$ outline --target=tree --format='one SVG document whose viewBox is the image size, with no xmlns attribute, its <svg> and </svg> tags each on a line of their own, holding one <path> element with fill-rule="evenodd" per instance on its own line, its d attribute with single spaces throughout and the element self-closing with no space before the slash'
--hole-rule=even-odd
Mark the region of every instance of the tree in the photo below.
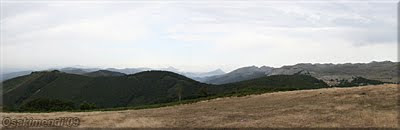
<svg viewBox="0 0 400 130">
<path fill-rule="evenodd" d="M 97 104 L 91 103 L 87 103 L 86 101 L 80 104 L 80 109 L 83 110 L 89 110 L 97 108 L 96 105 Z"/>
<path fill-rule="evenodd" d="M 184 86 L 182 81 L 180 79 L 175 85 L 176 90 L 178 97 L 178 101 L 181 102 L 183 90 L 183 86 Z"/>
<path fill-rule="evenodd" d="M 46 111 L 44 112 L 51 111 L 59 111 L 72 110 L 74 109 L 74 105 L 73 102 L 69 101 L 62 100 L 56 99 L 39 98 L 28 102 L 20 107 L 20 111 Z"/>
<path fill-rule="evenodd" d="M 204 97 L 208 96 L 208 88 L 206 86 L 202 86 L 199 90 L 199 94 L 202 96 L 206 96 Z"/>
</svg>

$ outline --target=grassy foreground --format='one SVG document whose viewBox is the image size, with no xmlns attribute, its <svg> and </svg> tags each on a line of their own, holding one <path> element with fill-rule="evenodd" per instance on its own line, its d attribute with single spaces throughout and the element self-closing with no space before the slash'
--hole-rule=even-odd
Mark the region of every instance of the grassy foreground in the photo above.
<svg viewBox="0 0 400 130">
<path fill-rule="evenodd" d="M 397 103 L 399 85 L 391 84 L 381 85 L 346 88 L 328 88 L 320 89 L 270 93 L 238 97 L 221 98 L 189 104 L 150 109 L 115 111 L 79 112 L 32 113 L 2 113 L 0 118 L 7 117 L 22 118 L 22 117 L 45 118 L 68 117 L 78 117 L 82 120 L 80 127 L 93 127 L 107 128 L 120 127 L 118 128 L 128 127 L 195 127 L 199 128 L 208 127 L 302 127 L 390 127 L 388 128 L 398 127 L 398 112 L 399 108 Z"/>
</svg>

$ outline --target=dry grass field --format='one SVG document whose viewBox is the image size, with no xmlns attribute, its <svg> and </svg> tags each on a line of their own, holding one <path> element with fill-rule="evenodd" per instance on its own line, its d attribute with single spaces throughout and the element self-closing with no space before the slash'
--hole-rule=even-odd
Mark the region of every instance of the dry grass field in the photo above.
<svg viewBox="0 0 400 130">
<path fill-rule="evenodd" d="M 238 127 L 309 127 L 389 127 L 387 128 L 399 127 L 398 120 L 398 93 L 399 85 L 383 85 L 346 88 L 332 88 L 313 90 L 307 90 L 271 93 L 241 97 L 222 98 L 190 104 L 150 109 L 100 112 L 81 112 L 33 113 L 1 113 L 1 118 L 5 117 L 20 118 L 24 117 L 43 118 L 67 117 L 75 116 L 81 118 L 81 125 L 78 127 L 100 127 L 104 128 L 111 127 L 151 127 L 155 128 L 162 127 L 230 127 L 228 128 Z"/>
</svg>

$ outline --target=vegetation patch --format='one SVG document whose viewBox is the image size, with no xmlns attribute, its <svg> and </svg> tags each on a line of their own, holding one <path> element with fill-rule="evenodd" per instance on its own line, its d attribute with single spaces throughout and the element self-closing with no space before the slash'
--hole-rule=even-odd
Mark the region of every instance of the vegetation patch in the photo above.
<svg viewBox="0 0 400 130">
<path fill-rule="evenodd" d="M 357 77 L 353 78 L 353 79 L 349 81 L 350 80 L 344 80 L 344 79 L 339 81 L 339 85 L 338 83 L 335 87 L 347 87 L 360 86 L 371 85 L 375 85 L 384 84 L 385 82 L 380 81 L 376 80 L 372 80 L 361 77 Z"/>
</svg>

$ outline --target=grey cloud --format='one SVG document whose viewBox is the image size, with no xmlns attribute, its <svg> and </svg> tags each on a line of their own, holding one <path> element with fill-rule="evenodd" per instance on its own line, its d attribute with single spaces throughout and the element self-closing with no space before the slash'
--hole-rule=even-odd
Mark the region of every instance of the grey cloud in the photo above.
<svg viewBox="0 0 400 130">
<path fill-rule="evenodd" d="M 370 59 L 377 57 L 369 51 L 373 51 L 385 60 L 394 57 L 386 52 L 393 49 L 391 43 L 395 43 L 396 26 L 396 4 L 384 3 L 365 4 L 361 3 L 289 3 L 277 3 L 264 1 L 256 2 L 236 1 L 204 2 L 183 2 L 136 2 L 98 4 L 56 3 L 14 4 L 2 5 L 1 29 L 2 47 L 5 47 L 7 65 L 29 65 L 39 63 L 46 65 L 50 62 L 62 64 L 73 64 L 77 62 L 88 64 L 128 64 L 134 57 L 139 62 L 145 64 L 164 64 L 173 60 L 178 63 L 186 63 L 187 59 L 196 59 L 196 63 L 211 64 L 239 64 L 247 62 L 256 62 L 262 64 L 263 61 L 251 61 L 249 57 L 256 59 L 267 59 L 280 64 L 288 61 L 295 62 L 298 58 L 288 59 L 284 61 L 271 56 L 283 53 L 288 57 L 295 55 L 301 55 L 304 60 L 314 60 L 315 55 L 321 55 L 328 61 L 343 61 L 341 57 L 352 56 L 352 60 L 363 59 Z M 189 52 L 194 55 L 186 55 L 187 49 L 180 49 L 189 44 L 194 49 Z M 155 48 L 161 50 L 148 54 L 148 48 Z M 140 41 L 133 40 L 142 35 L 147 35 Z M 112 50 L 113 55 L 108 55 L 103 52 Z M 237 57 L 247 60 L 243 61 L 236 61 Z M 47 55 L 52 52 L 58 55 Z M 131 47 L 124 47 L 127 43 Z M 194 52 L 207 52 L 207 54 Z M 104 57 L 109 61 L 105 63 Z M 171 50 L 175 53 L 167 53 Z M 151 58 L 143 58 L 144 55 Z M 209 57 L 213 57 L 212 63 Z M 303 47 L 302 52 L 298 49 Z M 122 48 L 119 44 L 124 44 Z"/>
</svg>

